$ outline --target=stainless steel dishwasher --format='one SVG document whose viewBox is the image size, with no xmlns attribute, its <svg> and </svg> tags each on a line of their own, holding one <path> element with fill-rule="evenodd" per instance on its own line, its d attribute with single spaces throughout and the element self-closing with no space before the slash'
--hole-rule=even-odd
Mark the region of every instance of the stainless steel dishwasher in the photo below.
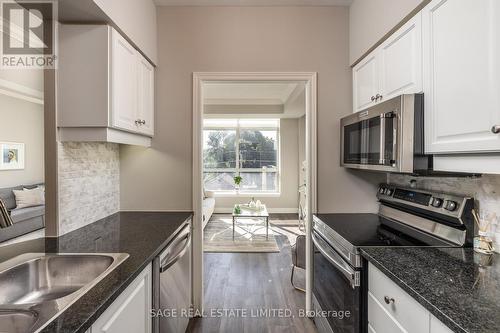
<svg viewBox="0 0 500 333">
<path fill-rule="evenodd" d="M 192 304 L 192 271 L 191 264 L 192 260 L 191 239 L 191 220 L 188 220 L 172 241 L 166 247 L 159 256 L 156 257 L 153 263 L 154 274 L 153 283 L 153 302 L 154 308 L 157 314 L 153 319 L 153 332 L 158 333 L 184 333 L 189 323 L 189 315 Z"/>
</svg>

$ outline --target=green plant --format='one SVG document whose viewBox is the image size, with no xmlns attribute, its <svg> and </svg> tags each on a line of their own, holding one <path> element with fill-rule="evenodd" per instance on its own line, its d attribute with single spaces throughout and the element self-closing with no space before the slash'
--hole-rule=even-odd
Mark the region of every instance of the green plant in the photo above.
<svg viewBox="0 0 500 333">
<path fill-rule="evenodd" d="M 237 175 L 239 176 L 235 176 L 233 179 L 235 184 L 238 186 L 241 184 L 242 180 L 243 180 L 241 176 Z"/>
</svg>

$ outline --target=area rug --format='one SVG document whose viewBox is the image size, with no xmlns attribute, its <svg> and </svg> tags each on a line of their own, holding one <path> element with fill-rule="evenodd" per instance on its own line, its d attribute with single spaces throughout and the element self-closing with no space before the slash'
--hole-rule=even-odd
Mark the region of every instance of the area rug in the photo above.
<svg viewBox="0 0 500 333">
<path fill-rule="evenodd" d="M 238 219 L 235 230 L 235 237 L 233 241 L 232 216 L 225 214 L 214 214 L 208 223 L 204 230 L 204 252 L 236 252 L 259 253 L 280 252 L 279 248 L 275 238 L 275 232 L 271 227 L 271 223 L 269 229 L 269 236 L 266 240 L 266 232 L 265 221 L 262 219 Z"/>
</svg>

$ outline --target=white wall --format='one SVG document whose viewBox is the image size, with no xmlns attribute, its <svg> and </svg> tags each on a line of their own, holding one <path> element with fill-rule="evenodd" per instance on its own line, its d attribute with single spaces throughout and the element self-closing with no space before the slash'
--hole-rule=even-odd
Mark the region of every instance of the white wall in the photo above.
<svg viewBox="0 0 500 333">
<path fill-rule="evenodd" d="M 299 139 L 299 166 L 298 164 L 299 172 L 299 186 L 306 184 L 306 169 L 304 169 L 304 163 L 306 160 L 306 117 L 304 116 L 298 119 Z M 304 209 L 307 204 L 305 195 L 304 191 L 299 197 L 299 203 Z"/>
<path fill-rule="evenodd" d="M 0 69 L 0 80 L 4 80 L 12 83 L 16 85 L 20 85 L 33 90 L 43 93 L 44 88 L 43 79 L 43 73 L 38 69 Z"/>
<path fill-rule="evenodd" d="M 182 210 L 192 210 L 192 73 L 196 71 L 204 72 L 225 71 L 264 71 L 271 72 L 314 71 L 318 73 L 318 207 L 320 212 L 375 212 L 377 208 L 375 197 L 377 183 L 382 180 L 379 175 L 347 171 L 339 166 L 340 118 L 352 112 L 351 71 L 349 65 L 349 9 L 345 7 L 158 7 L 158 38 L 159 66 L 157 72 L 157 86 L 156 133 L 150 149 L 127 146 L 120 147 L 121 166 L 121 209 Z"/>
<path fill-rule="evenodd" d="M 266 197 L 254 196 L 256 200 L 258 199 L 265 203 L 268 209 L 272 212 L 296 212 L 298 205 L 298 181 L 299 177 L 298 168 L 299 150 L 298 133 L 298 119 L 281 119 L 280 124 L 280 145 L 281 149 L 280 153 L 281 185 L 281 192 L 279 197 Z M 231 212 L 235 204 L 240 203 L 244 203 L 250 201 L 250 197 L 216 197 L 216 212 Z"/>
<path fill-rule="evenodd" d="M 349 10 L 350 52 L 349 60 L 350 64 L 354 63 L 358 59 L 406 16 L 422 2 L 427 0 L 354 0 Z"/>
<path fill-rule="evenodd" d="M 157 64 L 158 60 L 157 53 L 157 36 L 156 9 L 153 0 L 93 0 L 95 2 L 146 55 L 153 63 Z"/>
<path fill-rule="evenodd" d="M 20 99 L 0 94 L 0 142 L 5 141 L 23 143 L 25 144 L 25 169 L 21 170 L 0 170 L 0 188 L 44 182 L 44 112 L 43 105 L 37 104 Z"/>
</svg>

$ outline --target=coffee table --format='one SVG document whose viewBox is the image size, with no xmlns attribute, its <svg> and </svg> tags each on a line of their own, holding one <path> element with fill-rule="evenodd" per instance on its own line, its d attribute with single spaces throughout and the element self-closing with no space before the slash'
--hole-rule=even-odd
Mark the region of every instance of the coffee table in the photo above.
<svg viewBox="0 0 500 333">
<path fill-rule="evenodd" d="M 243 205 L 235 205 L 233 209 L 232 217 L 233 229 L 233 242 L 235 235 L 235 224 L 237 220 L 241 218 L 248 219 L 262 218 L 266 224 L 266 240 L 268 239 L 269 221 L 269 215 L 266 206 L 264 205 L 261 206 L 261 209 L 257 210 L 253 209 L 246 209 Z M 240 213 L 236 215 L 235 210 L 236 206 L 240 206 Z"/>
</svg>

